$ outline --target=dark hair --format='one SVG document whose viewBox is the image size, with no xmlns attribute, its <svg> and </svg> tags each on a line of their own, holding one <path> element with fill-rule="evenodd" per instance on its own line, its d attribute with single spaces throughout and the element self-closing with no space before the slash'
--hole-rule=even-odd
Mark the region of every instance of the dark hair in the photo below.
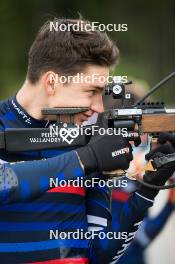
<svg viewBox="0 0 175 264">
<path fill-rule="evenodd" d="M 111 67 L 117 63 L 119 57 L 119 53 L 118 49 L 111 39 L 107 35 L 106 33 L 91 29 L 90 26 L 90 22 L 79 19 L 59 19 L 55 18 L 54 20 L 48 21 L 42 26 L 37 35 L 29 51 L 29 55 L 27 77 L 31 83 L 36 83 L 42 74 L 47 71 L 52 70 L 59 74 L 67 76 L 76 74 L 83 71 L 87 64 L 91 64 L 103 66 L 107 66 Z M 70 25 L 69 30 L 61 31 L 59 26 L 63 24 L 66 26 Z M 81 23 L 81 30 L 74 30 L 72 25 Z M 57 25 L 58 30 L 51 30 L 50 23 Z M 86 30 L 87 24 L 89 25 L 88 30 Z"/>
</svg>

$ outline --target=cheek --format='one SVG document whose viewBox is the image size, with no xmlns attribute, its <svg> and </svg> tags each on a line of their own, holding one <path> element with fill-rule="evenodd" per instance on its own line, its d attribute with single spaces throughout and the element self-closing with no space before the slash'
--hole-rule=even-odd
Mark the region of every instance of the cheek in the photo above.
<svg viewBox="0 0 175 264">
<path fill-rule="evenodd" d="M 67 105 L 69 106 L 78 107 L 89 107 L 91 103 L 91 102 L 90 98 L 87 97 L 83 95 L 79 94 L 75 92 L 76 93 L 65 94 L 62 101 Z"/>
<path fill-rule="evenodd" d="M 103 104 L 103 101 L 102 94 L 97 94 L 95 95 L 94 95 L 92 100 L 92 104 L 97 104 L 98 105 Z"/>
<path fill-rule="evenodd" d="M 74 102 L 76 102 L 77 106 L 81 106 L 90 107 L 90 106 L 92 103 L 92 98 L 86 95 L 78 95 L 78 94 L 74 96 Z"/>
<path fill-rule="evenodd" d="M 91 96 L 88 95 L 90 94 L 77 90 L 79 89 L 72 89 L 69 87 L 70 89 L 66 89 L 61 92 L 63 93 L 59 93 L 57 94 L 59 102 L 64 105 L 66 106 L 81 107 L 90 107 L 92 103 L 93 99 L 93 97 Z M 57 102 L 57 100 L 55 97 L 55 102 Z"/>
</svg>

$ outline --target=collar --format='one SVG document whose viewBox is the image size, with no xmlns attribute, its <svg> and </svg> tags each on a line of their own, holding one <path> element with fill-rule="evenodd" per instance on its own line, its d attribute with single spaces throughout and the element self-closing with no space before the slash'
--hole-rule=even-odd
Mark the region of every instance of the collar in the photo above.
<svg viewBox="0 0 175 264">
<path fill-rule="evenodd" d="M 19 104 L 16 98 L 16 95 L 9 99 L 9 106 L 11 110 L 18 118 L 26 127 L 34 127 L 38 128 L 41 127 L 47 127 L 49 123 L 49 121 L 44 120 L 40 120 L 36 119 L 29 115 L 25 109 Z"/>
</svg>

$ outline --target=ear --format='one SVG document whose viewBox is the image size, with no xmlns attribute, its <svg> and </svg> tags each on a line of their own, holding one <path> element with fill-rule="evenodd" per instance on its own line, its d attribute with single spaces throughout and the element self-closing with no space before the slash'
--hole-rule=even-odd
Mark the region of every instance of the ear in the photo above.
<svg viewBox="0 0 175 264">
<path fill-rule="evenodd" d="M 46 72 L 43 76 L 43 80 L 46 91 L 48 95 L 54 95 L 56 91 L 56 86 L 58 77 L 57 74 L 56 75 L 53 71 L 50 71 Z"/>
</svg>

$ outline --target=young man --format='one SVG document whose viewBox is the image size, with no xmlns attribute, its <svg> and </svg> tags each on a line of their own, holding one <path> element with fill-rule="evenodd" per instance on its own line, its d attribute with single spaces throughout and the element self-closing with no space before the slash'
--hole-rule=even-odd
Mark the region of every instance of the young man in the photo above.
<svg viewBox="0 0 175 264">
<path fill-rule="evenodd" d="M 110 188 L 97 186 L 92 188 L 75 187 L 71 186 L 52 188 L 48 185 L 50 178 L 61 180 L 75 179 L 79 177 L 87 178 L 91 173 L 99 173 L 99 177 L 103 177 L 102 172 L 120 169 L 127 169 L 132 158 L 132 150 L 128 141 L 121 136 L 111 136 L 105 135 L 94 137 L 87 146 L 65 153 L 56 150 L 50 151 L 20 152 L 13 154 L 1 151 L 1 159 L 8 162 L 21 161 L 27 161 L 22 163 L 3 163 L 0 168 L 0 198 L 1 202 L 0 211 L 0 249 L 1 263 L 107 263 L 111 261 L 116 262 L 128 246 L 132 239 L 147 209 L 153 204 L 153 200 L 157 193 L 146 188 L 142 188 L 128 200 L 121 213 L 121 220 L 117 230 L 111 230 L 110 199 Z M 88 107 L 89 110 L 82 114 L 74 115 L 74 123 L 79 124 L 88 119 L 94 112 L 103 112 L 102 95 L 103 88 L 106 84 L 106 78 L 109 74 L 110 67 L 118 61 L 118 50 L 105 33 L 84 29 L 87 22 L 78 20 L 57 19 L 53 22 L 66 25 L 80 23 L 85 26 L 78 31 L 69 26 L 69 31 L 50 30 L 49 22 L 45 23 L 37 35 L 30 49 L 27 74 L 25 83 L 15 96 L 0 103 L 0 114 L 1 130 L 3 131 L 7 128 L 31 128 L 48 127 L 49 123 L 41 113 L 41 109 L 45 107 Z M 100 240 L 98 236 L 90 241 L 83 239 L 49 239 L 50 230 L 63 231 L 67 233 L 79 230 L 87 231 L 89 223 L 91 230 L 102 230 L 106 233 L 116 231 L 127 232 L 126 238 Z M 84 81 L 80 83 L 68 82 L 64 85 L 60 80 L 56 83 L 56 76 L 74 76 L 78 73 L 83 73 L 84 77 L 92 76 L 95 72 L 99 79 L 90 78 L 89 82 Z M 172 173 L 173 167 L 165 176 L 155 174 L 157 184 L 164 184 Z M 62 121 L 67 122 L 67 116 L 63 116 Z M 119 150 L 120 155 L 111 155 Z M 153 176 L 150 183 L 155 181 Z"/>
</svg>

